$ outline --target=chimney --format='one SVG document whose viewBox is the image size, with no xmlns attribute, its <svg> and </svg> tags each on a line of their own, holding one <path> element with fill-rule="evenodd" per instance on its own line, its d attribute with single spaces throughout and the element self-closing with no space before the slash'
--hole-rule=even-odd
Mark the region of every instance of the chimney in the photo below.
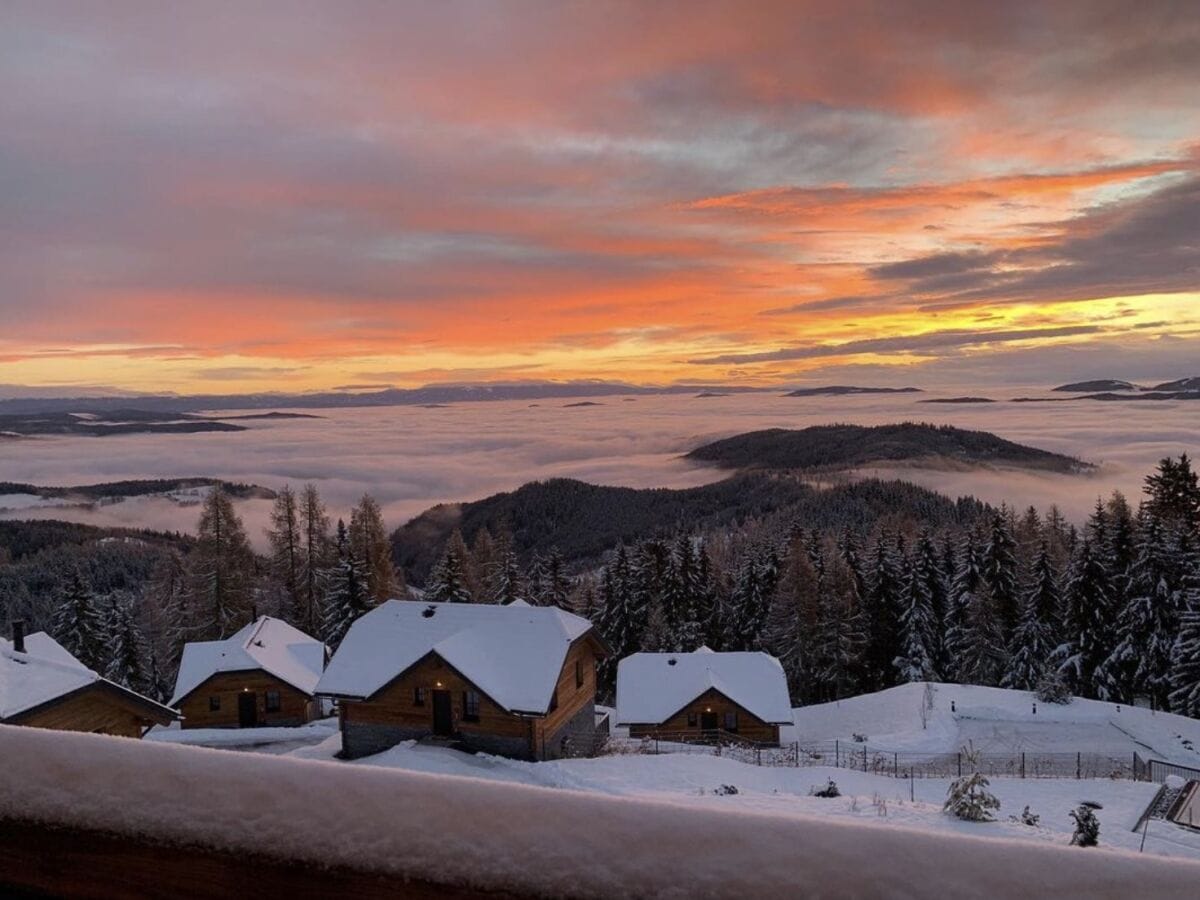
<svg viewBox="0 0 1200 900">
<path fill-rule="evenodd" d="M 11 623 L 12 643 L 13 651 L 21 653 L 26 653 L 25 640 L 25 622 L 22 620 L 13 620 Z"/>
<path fill-rule="evenodd" d="M 257 622 L 259 617 L 257 604 L 251 604 L 251 622 Z"/>
</svg>

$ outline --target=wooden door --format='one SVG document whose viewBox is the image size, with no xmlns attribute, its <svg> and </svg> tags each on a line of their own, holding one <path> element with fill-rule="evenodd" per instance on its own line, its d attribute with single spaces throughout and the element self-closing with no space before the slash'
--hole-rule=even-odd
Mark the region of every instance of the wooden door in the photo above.
<svg viewBox="0 0 1200 900">
<path fill-rule="evenodd" d="M 255 727 L 257 724 L 257 697 L 255 693 L 251 692 L 243 692 L 238 695 L 238 711 L 239 727 Z"/>
<path fill-rule="evenodd" d="M 453 733 L 451 693 L 445 690 L 434 690 L 432 694 L 433 702 L 433 734 L 447 736 Z"/>
<path fill-rule="evenodd" d="M 702 733 L 706 736 L 716 736 L 718 729 L 718 713 L 701 712 L 701 727 Z"/>
</svg>

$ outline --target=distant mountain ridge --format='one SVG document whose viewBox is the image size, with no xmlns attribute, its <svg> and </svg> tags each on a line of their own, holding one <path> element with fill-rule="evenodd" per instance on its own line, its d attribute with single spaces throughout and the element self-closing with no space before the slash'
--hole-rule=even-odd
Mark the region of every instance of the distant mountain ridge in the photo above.
<svg viewBox="0 0 1200 900">
<path fill-rule="evenodd" d="M 903 387 L 899 388 L 833 385 L 829 386 L 796 389 L 784 395 L 790 397 L 829 396 L 864 394 L 892 394 L 921 393 L 922 389 L 914 387 Z"/>
<path fill-rule="evenodd" d="M 1090 464 L 1074 458 L 1012 442 L 987 432 L 908 422 L 894 425 L 874 426 L 840 425 L 815 426 L 801 430 L 771 429 L 741 434 L 695 448 L 685 458 L 726 468 L 746 470 L 844 470 L 885 463 L 948 463 L 974 465 L 1002 465 L 1072 474 L 1092 468 Z"/>
<path fill-rule="evenodd" d="M 1130 391 L 1143 390 L 1139 386 L 1127 381 L 1107 379 L 1100 379 L 1073 383 L 1055 387 L 1052 391 L 1059 392 L 1082 393 L 1094 393 L 1120 391 Z"/>
</svg>

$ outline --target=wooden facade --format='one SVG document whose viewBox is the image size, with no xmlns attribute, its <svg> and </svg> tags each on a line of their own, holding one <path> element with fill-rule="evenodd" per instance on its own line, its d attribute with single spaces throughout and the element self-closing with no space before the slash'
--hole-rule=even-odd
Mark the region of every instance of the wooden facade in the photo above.
<svg viewBox="0 0 1200 900">
<path fill-rule="evenodd" d="M 184 717 L 182 728 L 223 728 L 289 726 L 304 724 L 320 716 L 320 701 L 260 668 L 239 671 L 221 672 L 208 678 L 181 699 L 178 705 Z"/>
<path fill-rule="evenodd" d="M 779 745 L 779 725 L 765 722 L 715 689 L 709 689 L 663 722 L 655 724 L 631 724 L 628 729 L 631 737 L 669 737 L 673 739 L 690 738 L 701 740 L 722 733 L 757 743 L 772 745 Z"/>
<path fill-rule="evenodd" d="M 50 729 L 103 734 L 139 738 L 153 725 L 168 725 L 176 718 L 171 711 L 136 694 L 104 681 L 97 681 L 6 719 L 2 723 Z"/>
<path fill-rule="evenodd" d="M 363 700 L 346 698 L 339 700 L 339 717 L 344 737 L 355 728 L 385 728 L 402 737 L 443 736 L 498 753 L 536 759 L 553 758 L 579 752 L 580 748 L 571 746 L 573 719 L 588 718 L 589 731 L 593 729 L 597 661 L 604 649 L 591 632 L 572 642 L 556 683 L 554 702 L 547 713 L 507 710 L 433 651 L 371 696 Z"/>
</svg>

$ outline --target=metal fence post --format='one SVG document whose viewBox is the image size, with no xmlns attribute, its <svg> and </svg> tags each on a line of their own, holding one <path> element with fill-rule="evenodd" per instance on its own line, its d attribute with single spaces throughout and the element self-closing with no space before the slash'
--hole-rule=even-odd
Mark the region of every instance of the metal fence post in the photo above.
<svg viewBox="0 0 1200 900">
<path fill-rule="evenodd" d="M 898 777 L 898 753 L 894 753 L 894 768 L 893 766 L 894 773 L 894 777 Z"/>
<path fill-rule="evenodd" d="M 959 778 L 963 777 L 962 776 L 962 754 L 960 751 L 957 755 L 957 773 Z"/>
<path fill-rule="evenodd" d="M 1026 752 L 1022 751 L 1021 756 L 1021 778 L 1025 780 L 1026 774 L 1026 764 L 1025 753 Z"/>
<path fill-rule="evenodd" d="M 840 768 L 840 744 L 839 740 L 835 739 L 835 768 Z"/>
<path fill-rule="evenodd" d="M 1077 780 L 1081 778 L 1081 752 L 1077 752 L 1077 757 L 1076 776 Z"/>
<path fill-rule="evenodd" d="M 863 751 L 863 772 L 866 773 L 867 771 L 867 748 L 864 744 Z"/>
</svg>

